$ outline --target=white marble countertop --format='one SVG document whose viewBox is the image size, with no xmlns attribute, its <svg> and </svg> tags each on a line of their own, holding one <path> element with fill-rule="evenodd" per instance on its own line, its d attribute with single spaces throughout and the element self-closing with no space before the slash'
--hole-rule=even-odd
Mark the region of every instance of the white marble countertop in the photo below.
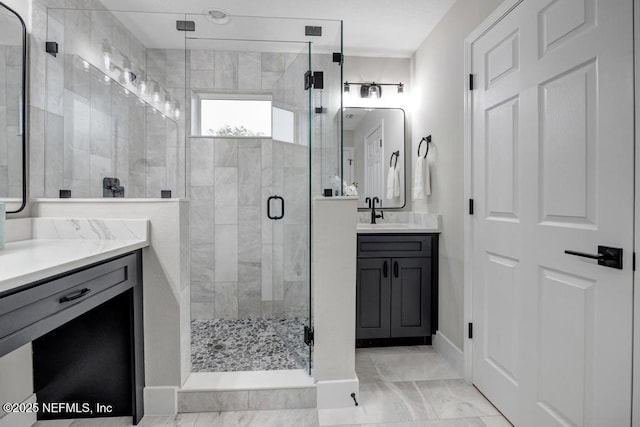
<svg viewBox="0 0 640 427">
<path fill-rule="evenodd" d="M 145 247 L 149 246 L 148 229 L 148 220 L 115 220 L 31 218 L 31 234 L 22 236 L 20 240 L 6 243 L 4 249 L 0 249 L 0 294 L 24 285 L 115 257 Z M 10 222 L 6 226 L 12 226 Z"/>
<path fill-rule="evenodd" d="M 383 219 L 378 219 L 376 224 L 370 224 L 371 215 L 369 211 L 360 211 L 358 214 L 359 221 L 357 225 L 357 232 L 360 234 L 374 234 L 385 233 L 389 234 L 404 233 L 442 233 L 442 218 L 440 214 L 420 212 L 402 211 L 385 211 Z M 381 211 L 377 210 L 378 214 Z"/>
<path fill-rule="evenodd" d="M 428 227 L 421 225 L 406 223 L 379 223 L 375 224 L 359 223 L 357 225 L 357 232 L 360 234 L 378 234 L 383 233 L 388 234 L 407 233 L 440 233 L 439 227 Z"/>
</svg>

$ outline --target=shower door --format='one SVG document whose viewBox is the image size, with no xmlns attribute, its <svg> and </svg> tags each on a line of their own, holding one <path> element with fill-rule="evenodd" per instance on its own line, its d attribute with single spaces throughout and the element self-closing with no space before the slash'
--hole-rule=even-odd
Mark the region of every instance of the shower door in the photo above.
<svg viewBox="0 0 640 427">
<path fill-rule="evenodd" d="M 271 285 L 273 300 L 273 316 L 274 328 L 302 369 L 310 369 L 311 347 L 305 343 L 304 336 L 305 327 L 310 327 L 310 187 L 311 167 L 310 162 L 311 134 L 310 117 L 312 94 L 311 89 L 305 90 L 304 75 L 310 68 L 310 44 L 304 44 L 304 48 L 293 56 L 284 73 L 273 86 L 273 138 L 270 156 L 262 157 L 271 160 L 271 193 L 265 194 L 267 214 L 271 221 L 272 244 L 271 249 Z"/>
</svg>

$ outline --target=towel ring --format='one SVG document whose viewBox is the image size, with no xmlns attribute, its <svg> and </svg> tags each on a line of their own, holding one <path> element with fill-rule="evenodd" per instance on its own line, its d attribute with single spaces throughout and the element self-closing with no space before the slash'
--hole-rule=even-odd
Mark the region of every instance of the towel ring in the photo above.
<svg viewBox="0 0 640 427">
<path fill-rule="evenodd" d="M 397 165 L 398 160 L 400 152 L 399 153 L 399 150 L 392 153 L 390 159 L 390 167 L 392 166 L 395 168 Z M 393 162 L 395 156 L 395 163 L 393 163 Z"/>
<path fill-rule="evenodd" d="M 427 143 L 426 147 L 426 151 L 424 157 L 426 159 L 429 150 L 429 146 L 431 142 L 431 135 L 422 138 L 419 144 L 418 149 L 418 157 L 420 157 L 420 151 L 422 143 L 425 142 Z"/>
</svg>

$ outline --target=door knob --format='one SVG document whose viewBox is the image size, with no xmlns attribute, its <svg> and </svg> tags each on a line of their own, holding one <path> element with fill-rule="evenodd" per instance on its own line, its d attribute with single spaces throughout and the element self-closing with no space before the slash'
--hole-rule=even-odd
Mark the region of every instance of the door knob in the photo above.
<svg viewBox="0 0 640 427">
<path fill-rule="evenodd" d="M 598 254 L 592 254 L 570 250 L 564 250 L 566 254 L 597 260 L 599 265 L 619 269 L 623 268 L 622 260 L 623 250 L 622 248 L 615 248 L 603 246 L 598 246 Z"/>
</svg>

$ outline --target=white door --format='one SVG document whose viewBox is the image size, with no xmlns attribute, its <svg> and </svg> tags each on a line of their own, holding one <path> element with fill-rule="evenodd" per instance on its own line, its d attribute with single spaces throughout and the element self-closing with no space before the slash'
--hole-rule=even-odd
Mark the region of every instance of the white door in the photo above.
<svg viewBox="0 0 640 427">
<path fill-rule="evenodd" d="M 633 198 L 633 89 L 632 0 L 538 0 L 523 2 L 471 44 L 471 66 L 475 84 L 471 104 L 472 190 L 475 206 L 472 227 L 473 382 L 517 426 L 630 426 L 631 402 Z M 595 260 L 566 254 L 565 250 L 597 254 L 599 244 L 624 249 L 623 270 L 598 265 Z"/>
<path fill-rule="evenodd" d="M 383 140 L 382 123 L 365 137 L 365 195 L 372 198 L 377 196 L 381 201 L 384 197 L 383 179 L 384 175 L 383 163 Z"/>
</svg>

